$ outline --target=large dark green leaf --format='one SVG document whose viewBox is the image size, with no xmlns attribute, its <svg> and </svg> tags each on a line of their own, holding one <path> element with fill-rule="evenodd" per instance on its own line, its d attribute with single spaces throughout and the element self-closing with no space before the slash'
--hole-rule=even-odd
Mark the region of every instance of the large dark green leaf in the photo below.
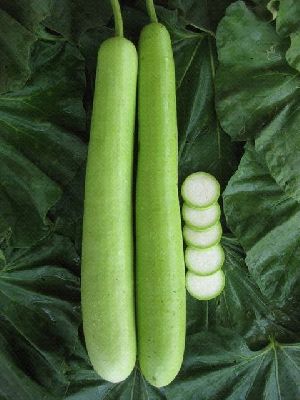
<svg viewBox="0 0 300 400">
<path fill-rule="evenodd" d="M 269 337 L 274 337 L 279 340 L 300 340 L 300 323 L 296 315 L 291 312 L 292 307 L 280 309 L 265 295 L 261 291 L 257 282 L 249 272 L 244 259 L 244 253 L 236 239 L 228 237 L 224 237 L 222 243 L 226 254 L 225 263 L 223 268 L 226 279 L 226 286 L 217 303 L 216 314 L 217 325 L 230 328 L 244 336 L 248 343 L 252 346 L 256 347 L 268 341 Z"/>
<path fill-rule="evenodd" d="M 179 19 L 175 12 L 160 10 L 160 16 L 169 29 L 172 37 L 176 69 L 177 91 L 178 124 L 179 134 L 179 167 L 180 183 L 191 172 L 202 170 L 212 173 L 218 178 L 224 187 L 237 166 L 237 147 L 224 132 L 221 128 L 215 114 L 214 95 L 214 87 L 215 71 L 217 60 L 214 40 L 211 35 L 186 29 L 187 19 Z"/>
<path fill-rule="evenodd" d="M 298 32 L 292 33 L 290 36 L 291 44 L 286 54 L 286 58 L 289 64 L 300 72 L 300 29 Z"/>
<path fill-rule="evenodd" d="M 74 1 L 66 0 L 61 0 L 54 3 L 51 11 L 51 16 L 49 16 L 45 22 L 45 25 L 70 40 L 77 42 L 82 34 L 91 29 L 99 29 L 108 22 L 111 17 L 112 13 L 111 5 L 109 0 L 103 0 L 99 1 L 95 0 L 78 0 Z"/>
<path fill-rule="evenodd" d="M 214 32 L 218 23 L 220 19 L 224 14 L 226 7 L 234 0 L 216 0 L 213 2 L 206 1 L 188 0 L 169 0 L 169 4 L 171 8 L 176 8 L 186 21 L 191 26 L 200 30 L 211 32 Z"/>
<path fill-rule="evenodd" d="M 85 146 L 78 136 L 85 130 L 85 116 L 81 98 L 84 88 L 84 66 L 83 61 L 76 48 L 64 42 L 47 42 L 41 41 L 36 44 L 31 61 L 33 74 L 31 79 L 23 89 L 0 96 L 0 179 L 0 232 L 11 231 L 13 241 L 15 246 L 22 247 L 31 245 L 38 239 L 46 234 L 49 229 L 49 223 L 46 219 L 47 212 L 61 196 L 63 187 L 72 179 L 85 158 Z"/>
<path fill-rule="evenodd" d="M 60 34 L 69 40 L 77 41 L 82 33 L 91 28 L 100 28 L 108 22 L 111 17 L 112 13 L 111 5 L 109 0 L 79 0 L 75 1 L 65 0 L 56 1 L 48 0 L 1 0 L 0 4 L 0 8 L 4 10 L 21 24 L 29 30 L 39 35 L 43 35 L 43 27 L 45 26 Z"/>
<path fill-rule="evenodd" d="M 48 0 L 0 0 L 0 21 L 1 25 L 0 36 L 0 57 L 2 62 L 0 68 L 0 93 L 18 89 L 24 85 L 29 78 L 31 73 L 30 56 L 33 44 L 39 38 L 45 38 L 53 40 L 58 36 L 70 41 L 78 43 L 89 64 L 91 63 L 90 58 L 96 58 L 91 54 L 94 48 L 98 49 L 103 39 L 101 35 L 104 31 L 105 37 L 114 33 L 104 25 L 111 19 L 112 12 L 110 1 L 82 0 L 73 1 L 67 0 L 56 1 Z"/>
<path fill-rule="evenodd" d="M 29 59 L 30 61 L 30 51 L 32 46 L 35 41 L 35 36 L 17 21 L 3 10 L 0 9 L 0 24 L 1 28 L 0 33 L 0 57 L 1 61 L 0 68 L 0 94 L 11 90 L 15 90 L 23 86 L 30 76 Z"/>
<path fill-rule="evenodd" d="M 1 0 L 0 4 L 0 8 L 6 11 L 11 17 L 16 19 L 19 23 L 27 29 L 34 33 L 39 29 L 39 25 L 51 14 L 51 10 L 53 5 L 51 0 L 13 0 L 15 1 L 7 0 Z"/>
<path fill-rule="evenodd" d="M 52 399 L 52 395 L 62 396 L 66 390 L 69 382 L 66 376 L 66 360 L 74 350 L 78 335 L 77 330 L 79 322 L 79 280 L 72 272 L 78 271 L 79 260 L 71 242 L 67 239 L 56 235 L 39 243 L 30 249 L 22 250 L 17 250 L 7 247 L 2 254 L 2 266 L 0 272 L 0 325 L 1 329 L 0 346 L 0 378 L 2 395 L 5 400 L 45 399 Z"/>
<path fill-rule="evenodd" d="M 274 26 L 267 21 L 260 19 L 248 9 L 244 3 L 239 1 L 228 8 L 226 15 L 219 25 L 217 35 L 218 53 L 220 62 L 220 66 L 217 76 L 217 108 L 222 127 L 236 140 L 243 140 L 249 138 L 255 138 L 257 151 L 264 156 L 271 174 L 282 188 L 295 199 L 300 200 L 300 176 L 298 172 L 300 167 L 300 97 L 298 88 L 300 84 L 300 75 L 287 64 L 285 56 L 289 40 L 283 39 L 277 34 Z"/>
<path fill-rule="evenodd" d="M 228 224 L 239 239 L 247 253 L 246 262 L 253 277 L 271 304 L 275 302 L 278 306 L 287 308 L 299 317 L 300 271 L 299 267 L 300 257 L 300 207 L 298 203 L 287 196 L 270 176 L 267 169 L 262 160 L 257 154 L 253 146 L 248 145 L 238 170 L 231 179 L 223 195 L 225 212 Z"/>
<path fill-rule="evenodd" d="M 258 351 L 250 351 L 243 341 L 232 331 L 223 329 L 216 332 L 208 331 L 195 334 L 188 338 L 185 360 L 181 372 L 176 380 L 164 390 L 168 400 L 192 400 L 196 399 L 207 400 L 215 399 L 226 400 L 291 400 L 300 397 L 299 381 L 300 377 L 299 363 L 300 359 L 300 344 L 286 345 L 273 341 L 266 347 Z"/>
<path fill-rule="evenodd" d="M 256 348 L 260 348 L 269 341 L 269 337 L 273 337 L 279 340 L 288 340 L 295 341 L 300 340 L 300 324 L 295 312 L 291 312 L 293 306 L 281 309 L 270 301 L 268 297 L 262 293 L 259 286 L 253 276 L 249 274 L 248 268 L 245 262 L 245 255 L 243 250 L 235 238 L 224 236 L 222 242 L 226 256 L 223 268 L 226 279 L 226 283 L 225 288 L 221 295 L 215 300 L 204 302 L 200 302 L 188 296 L 187 301 L 187 311 L 188 317 L 187 336 L 203 330 L 222 327 L 231 329 L 243 336 L 251 347 Z"/>
<path fill-rule="evenodd" d="M 279 5 L 278 10 L 276 14 L 276 29 L 278 33 L 282 36 L 287 36 L 296 31 L 300 30 L 300 4 L 298 0 L 280 0 L 277 2 Z"/>
<path fill-rule="evenodd" d="M 37 383 L 24 373 L 21 365 L 19 365 L 20 361 L 20 356 L 14 348 L 14 347 L 1 332 L 0 335 L 0 354 L 1 358 L 0 371 L 0 396 L 1 400 L 19 399 L 30 400 L 42 399 L 45 400 L 57 400 Z"/>
<path fill-rule="evenodd" d="M 54 220 L 54 231 L 62 235 L 69 237 L 75 245 L 76 250 L 80 255 L 81 251 L 81 242 L 82 226 L 83 210 L 84 192 L 85 170 L 85 162 L 73 179 L 66 188 L 62 196 L 50 212 L 50 217 L 53 222 Z"/>
<path fill-rule="evenodd" d="M 279 34 L 284 37 L 289 36 L 291 41 L 291 45 L 286 54 L 287 61 L 292 67 L 296 69 L 300 72 L 300 10 L 300 2 L 296 0 L 280 0 L 278 9 L 276 13 L 276 29 Z"/>
</svg>

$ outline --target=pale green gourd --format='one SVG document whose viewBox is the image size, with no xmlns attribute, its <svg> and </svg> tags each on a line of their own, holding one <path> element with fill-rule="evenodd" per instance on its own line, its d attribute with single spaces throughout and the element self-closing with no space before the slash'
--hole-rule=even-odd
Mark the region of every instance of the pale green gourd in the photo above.
<svg viewBox="0 0 300 400">
<path fill-rule="evenodd" d="M 99 49 L 91 129 L 86 174 L 83 231 L 82 258 L 82 281 L 81 285 L 82 299 L 83 326 L 87 350 L 93 367 L 102 378 L 111 382 L 123 381 L 131 373 L 136 361 L 136 341 L 134 299 L 132 193 L 133 157 L 137 70 L 137 53 L 133 44 L 122 36 L 123 30 L 119 6 L 117 1 L 112 1 L 115 13 L 117 37 L 106 40 Z"/>
<path fill-rule="evenodd" d="M 175 378 L 182 364 L 185 342 L 186 311 L 185 272 L 178 190 L 178 161 L 177 156 L 178 148 L 176 113 L 176 99 L 174 61 L 169 33 L 165 27 L 158 22 L 152 22 L 143 29 L 140 37 L 139 48 L 138 110 L 139 130 L 136 206 L 137 284 L 138 357 L 142 373 L 151 384 L 158 387 L 167 385 Z M 148 6 L 153 21 L 156 19 L 153 3 L 149 1 Z"/>
</svg>

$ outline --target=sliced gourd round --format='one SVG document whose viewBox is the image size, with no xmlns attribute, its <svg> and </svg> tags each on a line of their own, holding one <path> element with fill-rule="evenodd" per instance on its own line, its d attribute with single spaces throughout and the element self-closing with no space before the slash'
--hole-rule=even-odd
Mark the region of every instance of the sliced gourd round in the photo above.
<svg viewBox="0 0 300 400">
<path fill-rule="evenodd" d="M 210 300 L 218 296 L 223 291 L 225 284 L 225 276 L 222 270 L 218 270 L 213 274 L 206 276 L 201 276 L 197 275 L 192 272 L 188 271 L 186 275 L 186 288 L 190 295 L 195 298 L 199 300 Z"/>
<path fill-rule="evenodd" d="M 221 211 L 219 204 L 215 203 L 208 207 L 204 208 L 198 208 L 192 207 L 184 203 L 182 209 L 182 215 L 183 219 L 188 226 L 197 228 L 198 229 L 203 229 L 209 227 L 213 225 L 220 219 Z"/>
<path fill-rule="evenodd" d="M 207 207 L 211 205 L 217 201 L 220 195 L 220 185 L 216 178 L 210 174 L 205 172 L 198 172 L 190 175 L 186 178 L 182 185 L 181 192 L 183 198 L 185 202 L 189 205 L 193 207 Z"/>
<path fill-rule="evenodd" d="M 192 272 L 199 275 L 209 275 L 214 273 L 218 270 L 222 268 L 225 259 L 225 255 L 222 247 L 219 243 L 215 245 L 205 249 L 196 248 L 192 247 L 187 247 L 185 251 L 185 259 L 186 267 Z"/>
<path fill-rule="evenodd" d="M 185 241 L 188 246 L 203 248 L 207 248 L 212 246 L 220 242 L 222 235 L 222 227 L 219 221 L 211 227 L 201 230 L 197 230 L 189 227 L 190 226 L 185 225 L 183 229 L 183 236 Z"/>
</svg>

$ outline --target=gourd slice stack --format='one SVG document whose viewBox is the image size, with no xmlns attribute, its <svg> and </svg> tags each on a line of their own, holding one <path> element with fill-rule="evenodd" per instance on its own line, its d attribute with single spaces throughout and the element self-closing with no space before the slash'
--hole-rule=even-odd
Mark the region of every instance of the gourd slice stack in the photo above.
<svg viewBox="0 0 300 400">
<path fill-rule="evenodd" d="M 204 172 L 198 172 L 188 176 L 183 183 L 181 192 L 184 202 L 182 209 L 182 216 L 185 223 L 183 230 L 183 236 L 187 246 L 185 252 L 185 263 L 188 270 L 186 276 L 186 287 L 191 296 L 200 300 L 209 300 L 218 296 L 224 288 L 225 284 L 225 277 L 222 268 L 225 258 L 224 252 L 220 243 L 222 235 L 222 227 L 220 221 L 221 210 L 218 201 L 220 194 L 220 187 L 219 183 L 214 176 Z"/>
</svg>

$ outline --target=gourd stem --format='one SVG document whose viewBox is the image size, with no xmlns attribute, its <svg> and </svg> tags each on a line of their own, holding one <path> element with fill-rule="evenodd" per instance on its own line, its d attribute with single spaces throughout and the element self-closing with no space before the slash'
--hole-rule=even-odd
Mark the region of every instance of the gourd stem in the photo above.
<svg viewBox="0 0 300 400">
<path fill-rule="evenodd" d="M 148 14 L 150 18 L 151 22 L 158 22 L 158 21 L 155 9 L 153 0 L 146 0 L 146 2 Z"/>
<path fill-rule="evenodd" d="M 120 5 L 118 0 L 111 0 L 111 4 L 113 11 L 115 26 L 115 32 L 116 36 L 118 36 L 123 37 L 124 35 L 123 25 L 123 21 L 121 12 Z"/>
</svg>

